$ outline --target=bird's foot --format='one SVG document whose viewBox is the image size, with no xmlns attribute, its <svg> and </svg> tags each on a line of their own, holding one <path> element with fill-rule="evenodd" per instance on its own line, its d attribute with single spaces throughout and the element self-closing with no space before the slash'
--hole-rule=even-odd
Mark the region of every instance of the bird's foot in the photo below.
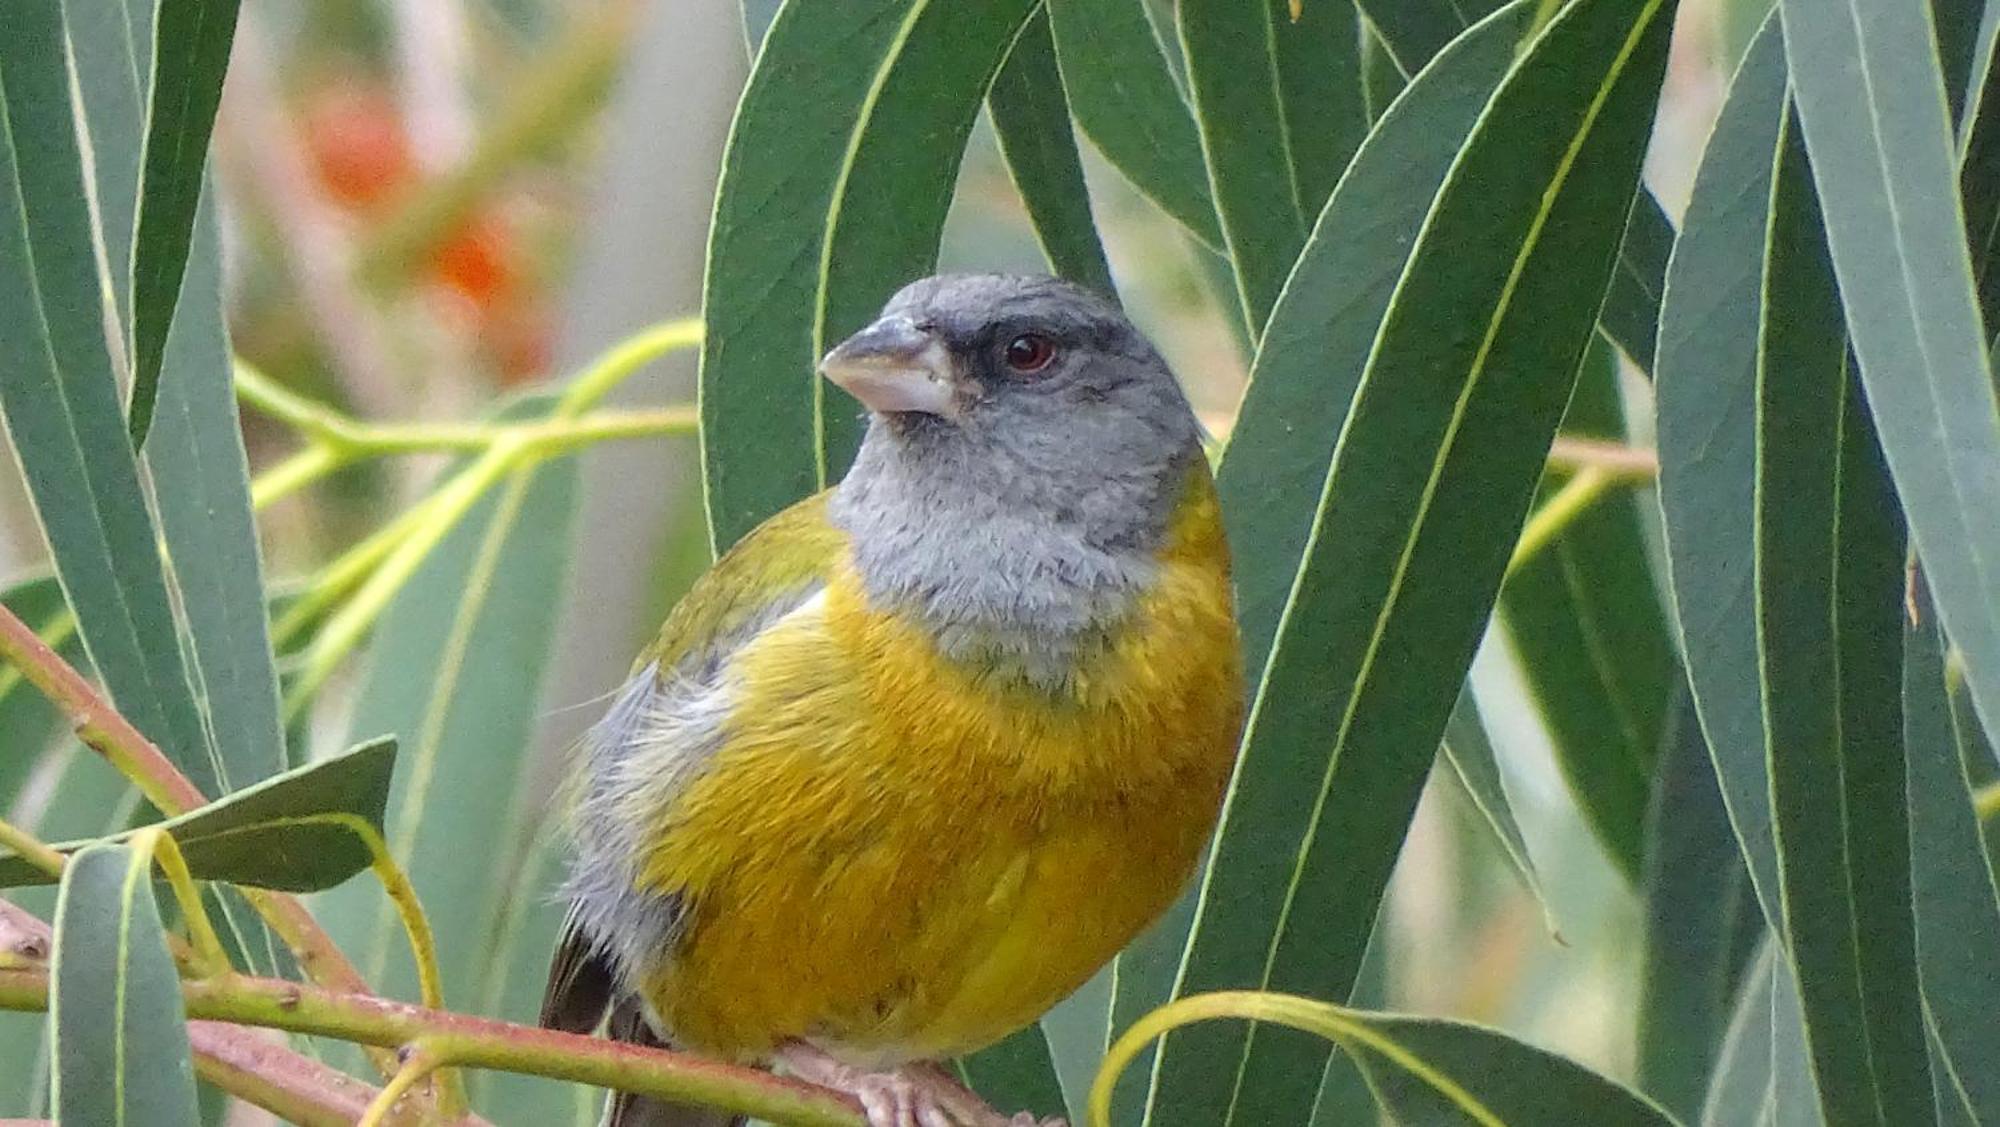
<svg viewBox="0 0 2000 1127">
<path fill-rule="evenodd" d="M 1025 1112 L 1009 1117 L 999 1113 L 937 1065 L 915 1064 L 888 1071 L 869 1071 L 844 1064 L 825 1053 L 804 1043 L 793 1043 L 780 1050 L 779 1059 L 792 1074 L 804 1080 L 851 1094 L 862 1103 L 871 1127 L 1064 1127 L 1060 1119 L 1040 1120 Z"/>
</svg>

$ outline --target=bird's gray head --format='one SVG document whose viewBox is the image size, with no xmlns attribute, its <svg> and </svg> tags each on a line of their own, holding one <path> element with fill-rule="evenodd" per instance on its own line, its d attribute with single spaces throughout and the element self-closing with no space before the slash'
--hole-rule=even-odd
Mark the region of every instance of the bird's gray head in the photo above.
<svg viewBox="0 0 2000 1127">
<path fill-rule="evenodd" d="M 1200 447 L 1199 430 L 1186 400 L 1160 355 L 1114 304 L 1081 288 L 1046 276 L 960 275 L 929 278 L 908 285 L 887 302 L 880 318 L 830 351 L 820 371 L 867 407 L 872 417 L 860 454 L 834 499 L 833 516 L 850 533 L 870 595 L 925 615 L 944 636 L 992 637 L 1030 627 L 1067 635 L 1099 629 L 1142 590 Z"/>
</svg>

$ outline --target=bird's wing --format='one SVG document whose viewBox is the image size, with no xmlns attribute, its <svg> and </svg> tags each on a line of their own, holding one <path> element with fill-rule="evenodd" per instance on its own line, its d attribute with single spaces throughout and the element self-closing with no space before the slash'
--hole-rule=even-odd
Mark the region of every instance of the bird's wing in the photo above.
<svg viewBox="0 0 2000 1127">
<path fill-rule="evenodd" d="M 702 666 L 714 669 L 769 622 L 812 596 L 822 586 L 846 538 L 827 518 L 827 494 L 821 493 L 798 503 L 766 521 L 726 553 L 692 587 L 671 612 L 655 642 L 638 658 L 634 681 L 585 742 L 591 750 L 583 769 L 600 773 L 626 756 L 643 730 L 663 680 L 677 674 L 700 679 Z M 552 959 L 539 1022 L 545 1027 L 580 1033 L 592 1032 L 618 1003 L 618 977 L 607 947 L 616 936 L 593 936 L 583 903 L 573 903 Z M 606 858 L 619 845 L 600 841 L 580 859 L 587 865 L 612 860 L 636 865 L 637 856 Z M 654 781 L 663 781 L 675 773 L 671 761 L 649 764 Z M 650 752 L 695 757 L 698 748 L 664 748 L 655 743 Z M 602 779 L 584 780 L 586 812 Z M 578 827 L 586 838 L 601 838 L 586 824 Z"/>
<path fill-rule="evenodd" d="M 635 669 L 654 663 L 663 673 L 734 641 L 740 644 L 743 627 L 769 619 L 771 610 L 800 602 L 821 586 L 846 543 L 845 535 L 827 517 L 828 492 L 819 493 L 790 507 L 760 525 L 729 550 L 694 585 L 669 615 L 655 643 L 641 654 Z"/>
</svg>

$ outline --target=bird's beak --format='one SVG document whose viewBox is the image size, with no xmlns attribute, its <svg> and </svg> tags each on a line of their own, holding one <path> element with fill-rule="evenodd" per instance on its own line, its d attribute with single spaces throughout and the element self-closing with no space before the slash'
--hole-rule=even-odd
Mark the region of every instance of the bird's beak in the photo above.
<svg viewBox="0 0 2000 1127">
<path fill-rule="evenodd" d="M 880 319 L 842 342 L 826 355 L 819 366 L 820 373 L 860 401 L 869 410 L 879 413 L 919 412 L 948 418 L 958 411 L 953 362 L 943 341 L 904 316 L 894 315 Z"/>
</svg>

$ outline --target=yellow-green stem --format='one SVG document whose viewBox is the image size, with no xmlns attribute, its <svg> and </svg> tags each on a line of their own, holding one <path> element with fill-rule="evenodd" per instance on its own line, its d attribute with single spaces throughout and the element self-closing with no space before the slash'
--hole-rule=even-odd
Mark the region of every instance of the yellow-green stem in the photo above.
<svg viewBox="0 0 2000 1127">
<path fill-rule="evenodd" d="M 425 1041 L 420 1039 L 405 1048 L 402 1054 L 402 1064 L 396 1073 L 380 1091 L 354 1127 L 381 1127 L 399 1102 L 420 1083 L 443 1065 L 441 1057 L 429 1049 Z"/>
<path fill-rule="evenodd" d="M 1565 529 L 1620 482 L 1613 475 L 1597 467 L 1590 467 L 1580 471 L 1534 512 L 1524 527 L 1508 566 L 1510 574 L 1529 561 L 1556 539 Z"/>
<path fill-rule="evenodd" d="M 2000 815 L 2000 783 L 1994 783 L 1979 789 L 1974 796 L 1975 811 L 1980 821 L 1984 822 Z"/>
<path fill-rule="evenodd" d="M 0 846 L 10 850 L 47 875 L 59 878 L 65 866 L 65 859 L 62 854 L 26 831 L 0 819 Z"/>
<path fill-rule="evenodd" d="M 691 1055 L 432 1010 L 362 994 L 345 994 L 289 982 L 245 976 L 182 982 L 184 1005 L 188 1018 L 273 1028 L 391 1049 L 420 1042 L 453 1066 L 503 1070 L 623 1090 L 667 1100 L 714 1107 L 794 1127 L 866 1127 L 859 1105 L 851 1097 L 820 1087 Z M 0 967 L 0 1009 L 45 1011 L 49 984 L 44 967 Z"/>
<path fill-rule="evenodd" d="M 158 865 L 177 901 L 188 932 L 194 969 L 203 976 L 225 975 L 233 972 L 228 956 L 210 920 L 178 844 L 164 828 L 152 825 L 137 832 L 130 841 L 130 847 Z"/>
</svg>

